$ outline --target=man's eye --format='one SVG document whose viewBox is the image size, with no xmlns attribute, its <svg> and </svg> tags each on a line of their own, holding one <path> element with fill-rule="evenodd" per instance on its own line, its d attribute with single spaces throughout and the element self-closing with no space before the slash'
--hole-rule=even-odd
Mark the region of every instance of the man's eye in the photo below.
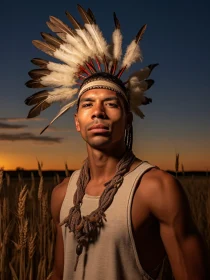
<svg viewBox="0 0 210 280">
<path fill-rule="evenodd" d="M 81 105 L 83 106 L 81 107 L 87 107 L 91 106 L 91 103 L 85 103 Z"/>
<path fill-rule="evenodd" d="M 118 104 L 114 103 L 108 103 L 107 102 L 108 106 L 116 108 L 118 107 Z"/>
</svg>

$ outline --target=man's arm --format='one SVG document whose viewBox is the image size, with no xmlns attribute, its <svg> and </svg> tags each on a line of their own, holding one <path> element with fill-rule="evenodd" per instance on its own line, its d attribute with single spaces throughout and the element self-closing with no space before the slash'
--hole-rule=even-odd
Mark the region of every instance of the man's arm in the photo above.
<svg viewBox="0 0 210 280">
<path fill-rule="evenodd" d="M 61 226 L 59 225 L 60 221 L 60 211 L 62 203 L 66 193 L 66 189 L 68 184 L 69 178 L 65 178 L 63 182 L 55 187 L 52 192 L 51 199 L 51 211 L 54 223 L 56 227 L 56 240 L 54 252 L 54 262 L 52 274 L 50 280 L 62 280 L 63 278 L 64 257 L 64 248 L 62 232 Z"/>
<path fill-rule="evenodd" d="M 187 198 L 179 181 L 169 174 L 163 171 L 159 179 L 154 180 L 153 197 L 150 201 L 150 208 L 152 213 L 160 221 L 160 233 L 172 268 L 173 274 L 176 280 L 202 280 L 207 279 L 206 270 L 206 257 L 202 240 L 195 225 L 193 223 Z"/>
</svg>

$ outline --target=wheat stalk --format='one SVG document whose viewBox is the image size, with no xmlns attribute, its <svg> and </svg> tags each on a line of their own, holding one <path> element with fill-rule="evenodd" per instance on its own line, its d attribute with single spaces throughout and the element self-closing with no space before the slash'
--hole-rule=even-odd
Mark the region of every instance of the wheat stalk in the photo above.
<svg viewBox="0 0 210 280">
<path fill-rule="evenodd" d="M 25 211 L 25 203 L 28 192 L 26 185 L 25 185 L 21 191 L 19 195 L 18 204 L 18 209 L 17 213 L 18 217 L 20 220 L 24 217 Z"/>
<path fill-rule="evenodd" d="M 67 162 L 65 162 L 65 173 L 66 177 L 70 177 L 70 173 L 68 167 Z"/>
<path fill-rule="evenodd" d="M 179 154 L 180 153 L 176 154 L 175 166 L 176 176 L 177 178 L 177 174 L 179 170 Z"/>
</svg>

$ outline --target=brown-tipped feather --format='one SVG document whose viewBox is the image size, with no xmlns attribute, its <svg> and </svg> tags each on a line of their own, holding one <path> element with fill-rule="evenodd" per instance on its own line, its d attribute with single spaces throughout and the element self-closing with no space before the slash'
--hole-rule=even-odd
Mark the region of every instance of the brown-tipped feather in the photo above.
<svg viewBox="0 0 210 280">
<path fill-rule="evenodd" d="M 120 29 L 120 23 L 117 17 L 115 11 L 113 15 L 114 16 L 114 20 L 115 26 L 116 29 Z"/>
<path fill-rule="evenodd" d="M 158 67 L 159 63 L 158 63 L 154 64 L 152 64 L 148 65 L 148 66 L 151 72 L 157 65 Z"/>
<path fill-rule="evenodd" d="M 34 69 L 28 72 L 28 73 L 30 77 L 34 80 L 39 80 L 41 77 L 49 75 L 52 71 L 51 71 L 47 69 Z"/>
<path fill-rule="evenodd" d="M 25 104 L 29 106 L 34 105 L 40 102 L 45 100 L 49 95 L 48 91 L 44 90 L 42 91 L 40 91 L 36 93 L 25 99 Z"/>
<path fill-rule="evenodd" d="M 157 63 L 155 64 L 151 64 L 147 66 L 139 71 L 134 72 L 130 75 L 129 79 L 133 77 L 137 77 L 139 81 L 142 81 L 147 79 L 150 75 L 154 68 L 160 64 Z M 128 81 L 129 83 L 129 80 Z"/>
<path fill-rule="evenodd" d="M 94 23 L 95 24 L 96 24 L 96 20 L 94 15 L 91 9 L 89 7 L 87 11 L 87 12 L 90 17 Z"/>
<path fill-rule="evenodd" d="M 154 84 L 154 80 L 150 79 L 144 81 L 147 83 L 147 90 Z"/>
<path fill-rule="evenodd" d="M 42 111 L 48 108 L 51 104 L 48 103 L 44 101 L 41 101 L 41 102 L 32 108 L 29 112 L 27 118 L 33 118 L 39 115 L 40 115 L 41 111 Z"/>
<path fill-rule="evenodd" d="M 138 107 L 134 107 L 133 109 L 132 107 L 132 111 L 142 119 L 144 119 L 145 115 L 143 113 Z"/>
<path fill-rule="evenodd" d="M 143 25 L 137 34 L 136 37 L 135 42 L 136 40 L 136 44 L 138 44 L 138 43 L 143 37 L 143 35 L 146 29 L 147 25 L 146 23 L 145 25 Z"/>
<path fill-rule="evenodd" d="M 44 40 L 48 43 L 56 47 L 57 48 L 59 48 L 62 43 L 64 43 L 63 40 L 60 39 L 55 37 L 50 34 L 43 32 L 41 32 L 41 35 Z"/>
<path fill-rule="evenodd" d="M 67 11 L 65 13 L 67 17 L 71 23 L 73 25 L 74 29 L 82 29 L 83 28 L 79 22 Z"/>
<path fill-rule="evenodd" d="M 43 129 L 40 133 L 40 136 L 55 120 L 57 119 L 67 111 L 77 103 L 77 99 L 75 100 L 61 108 L 61 109 L 54 119 L 50 122 L 50 124 Z"/>
<path fill-rule="evenodd" d="M 57 31 L 53 31 L 57 33 L 58 32 L 62 32 L 70 34 L 72 36 L 76 35 L 75 34 L 75 33 L 69 26 L 64 23 L 59 19 L 53 16 L 50 16 L 50 21 L 56 28 L 57 26 Z"/>
<path fill-rule="evenodd" d="M 48 87 L 43 85 L 39 82 L 40 81 L 30 80 L 24 84 L 26 85 L 26 86 L 30 88 L 43 88 Z"/>
<path fill-rule="evenodd" d="M 88 13 L 78 4 L 77 7 L 80 14 L 85 24 L 94 24 L 94 22 Z"/>
<path fill-rule="evenodd" d="M 64 42 L 66 39 L 66 34 L 68 33 L 61 31 L 61 29 L 57 27 L 50 22 L 46 22 L 46 23 L 50 30 L 56 33 L 59 38 L 61 38 Z"/>
<path fill-rule="evenodd" d="M 46 69 L 47 67 L 47 63 L 48 65 L 49 61 L 39 58 L 33 58 L 31 61 L 34 65 L 39 66 L 41 68 Z"/>
<path fill-rule="evenodd" d="M 144 96 L 144 100 L 142 101 L 142 105 L 149 105 L 147 104 L 152 103 L 152 98 L 151 98 Z"/>
<path fill-rule="evenodd" d="M 53 56 L 53 54 L 56 50 L 57 49 L 53 46 L 44 42 L 37 40 L 33 40 L 32 42 L 34 46 L 47 54 Z"/>
</svg>

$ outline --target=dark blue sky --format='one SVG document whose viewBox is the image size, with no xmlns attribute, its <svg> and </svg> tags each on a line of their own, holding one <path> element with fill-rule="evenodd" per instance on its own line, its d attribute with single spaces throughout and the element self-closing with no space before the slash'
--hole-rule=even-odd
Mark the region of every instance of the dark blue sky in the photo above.
<svg viewBox="0 0 210 280">
<path fill-rule="evenodd" d="M 134 150 L 138 156 L 153 163 L 159 164 L 163 168 L 173 168 L 174 164 L 175 152 L 179 152 L 183 163 L 187 169 L 210 169 L 210 73 L 209 69 L 210 55 L 210 6 L 209 1 L 132 1 L 82 1 L 78 2 L 85 8 L 91 8 L 106 39 L 110 41 L 114 26 L 112 14 L 115 10 L 121 23 L 121 27 L 124 39 L 123 43 L 124 49 L 134 37 L 143 24 L 148 24 L 141 46 L 144 58 L 143 62 L 132 67 L 131 72 L 150 64 L 158 62 L 160 64 L 154 71 L 151 76 L 155 81 L 155 85 L 146 94 L 153 99 L 152 104 L 141 108 L 146 116 L 144 120 L 134 118 L 135 139 L 134 144 Z M 61 131 L 47 131 L 45 135 L 53 138 L 62 137 L 62 141 L 46 148 L 47 140 L 42 150 L 42 145 L 34 145 L 36 139 L 32 138 L 22 142 L 17 140 L 22 133 L 32 133 L 34 137 L 39 137 L 39 132 L 57 113 L 59 106 L 53 106 L 41 115 L 44 119 L 36 122 L 30 121 L 26 122 L 18 118 L 26 118 L 29 108 L 24 103 L 25 98 L 34 93 L 33 89 L 26 88 L 24 84 L 29 79 L 28 72 L 36 67 L 29 61 L 35 57 L 49 58 L 31 44 L 32 39 L 41 39 L 40 31 L 50 32 L 45 23 L 50 15 L 54 15 L 70 25 L 65 15 L 66 9 L 80 21 L 76 6 L 77 2 L 71 1 L 38 1 L 2 1 L 0 14 L 1 30 L 0 59 L 1 63 L 0 72 L 1 81 L 0 102 L 0 139 L 1 143 L 0 160 L 4 157 L 3 165 L 12 166 L 5 162 L 7 155 L 10 162 L 17 159 L 11 156 L 21 149 L 24 156 L 29 155 L 33 158 L 35 152 L 38 157 L 42 155 L 47 167 L 48 155 L 55 151 L 55 156 L 62 152 L 64 146 L 73 151 L 83 145 L 79 139 L 79 135 L 74 138 L 73 133 L 65 131 L 69 129 L 74 131 L 73 121 L 71 120 L 73 113 L 69 112 L 54 124 L 54 128 Z M 1 128 L 1 123 L 25 125 L 29 127 L 20 129 L 8 128 Z M 85 147 L 82 146 L 80 154 L 74 160 L 76 168 L 85 156 Z M 64 155 L 59 157 L 60 167 L 65 159 Z M 12 134 L 17 141 L 10 142 Z M 26 142 L 30 149 L 25 150 Z M 6 134 L 9 140 L 1 136 Z"/>
</svg>

